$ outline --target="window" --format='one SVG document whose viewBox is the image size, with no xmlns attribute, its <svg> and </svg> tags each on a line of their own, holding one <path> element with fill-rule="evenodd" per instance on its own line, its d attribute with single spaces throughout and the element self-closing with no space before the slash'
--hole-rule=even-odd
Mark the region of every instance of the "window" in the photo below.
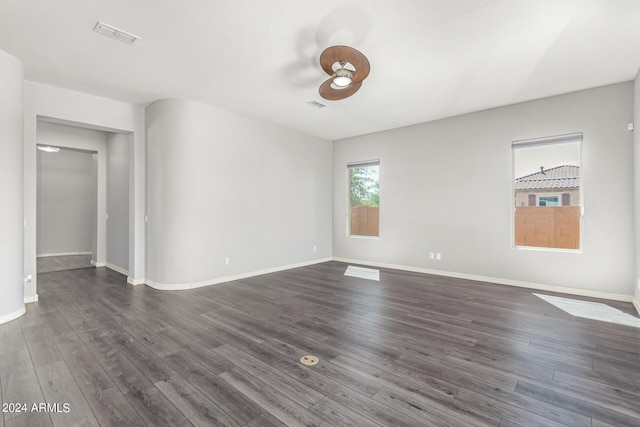
<svg viewBox="0 0 640 427">
<path fill-rule="evenodd" d="M 558 206 L 558 196 L 539 196 L 538 206 Z"/>
<path fill-rule="evenodd" d="M 349 175 L 349 235 L 354 236 L 368 236 L 375 237 L 379 236 L 379 160 L 351 163 L 347 164 Z"/>
<path fill-rule="evenodd" d="M 514 244 L 518 247 L 533 247 L 567 249 L 580 249 L 582 202 L 582 190 L 580 182 L 580 149 L 582 133 L 561 136 L 522 141 L 516 141 L 512 143 L 513 158 L 514 208 Z"/>
</svg>

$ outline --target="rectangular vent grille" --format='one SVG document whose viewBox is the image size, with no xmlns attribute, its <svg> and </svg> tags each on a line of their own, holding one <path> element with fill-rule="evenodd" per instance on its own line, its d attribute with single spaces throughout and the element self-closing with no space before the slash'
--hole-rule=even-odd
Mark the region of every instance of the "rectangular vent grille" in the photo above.
<svg viewBox="0 0 640 427">
<path fill-rule="evenodd" d="M 142 38 L 132 34 L 109 25 L 102 22 L 98 21 L 94 27 L 94 31 L 98 33 L 117 40 L 130 45 L 134 45 Z"/>
<path fill-rule="evenodd" d="M 316 108 L 322 108 L 326 107 L 326 105 L 314 100 L 307 102 L 307 105 L 309 105 Z"/>
</svg>

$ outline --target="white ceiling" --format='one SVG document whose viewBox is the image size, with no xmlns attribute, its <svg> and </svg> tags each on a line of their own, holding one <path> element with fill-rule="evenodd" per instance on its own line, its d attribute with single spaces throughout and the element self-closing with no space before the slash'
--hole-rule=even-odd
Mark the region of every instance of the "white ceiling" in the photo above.
<svg viewBox="0 0 640 427">
<path fill-rule="evenodd" d="M 0 0 L 0 48 L 23 60 L 26 79 L 142 105 L 163 98 L 183 98 L 213 105 L 332 140 L 394 128 L 470 112 L 633 79 L 640 65 L 640 0 L 54 0 Z M 371 73 L 358 93 L 343 101 L 324 101 L 318 94 L 318 86 L 327 78 L 317 62 L 323 48 L 345 43 L 363 52 L 371 62 Z M 99 35 L 91 30 L 98 20 L 143 37 L 135 47 Z M 320 110 L 305 104 L 315 99 L 328 105 Z"/>
</svg>

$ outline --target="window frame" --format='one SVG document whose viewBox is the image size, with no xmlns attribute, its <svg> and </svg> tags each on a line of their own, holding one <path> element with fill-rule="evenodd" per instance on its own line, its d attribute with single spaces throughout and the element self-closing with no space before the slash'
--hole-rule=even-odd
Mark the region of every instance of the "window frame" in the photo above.
<svg viewBox="0 0 640 427">
<path fill-rule="evenodd" d="M 542 251 L 576 253 L 583 253 L 584 225 L 584 199 L 583 170 L 582 166 L 583 162 L 583 154 L 584 134 L 581 132 L 530 139 L 512 141 L 509 147 L 511 151 L 511 182 L 510 207 L 511 211 L 510 220 L 510 240 L 512 249 L 530 251 Z M 580 184 L 578 189 L 579 199 L 579 203 L 573 206 L 579 206 L 579 243 L 578 248 L 563 248 L 516 245 L 515 219 L 516 205 L 516 193 L 515 189 L 516 175 L 516 150 L 519 148 L 541 146 L 547 146 L 568 143 L 578 143 L 578 155 L 580 171 Z M 549 195 L 559 195 L 559 206 L 562 206 L 562 196 L 563 192 L 550 192 Z M 536 206 L 539 207 L 539 198 L 536 194 Z"/>
<path fill-rule="evenodd" d="M 371 160 L 348 162 L 346 166 L 346 204 L 347 208 L 345 217 L 346 219 L 346 236 L 350 238 L 359 239 L 380 239 L 380 202 L 378 201 L 378 236 L 368 235 L 360 235 L 351 233 L 351 172 L 350 170 L 354 168 L 360 168 L 378 166 L 378 184 L 380 187 L 380 159 L 371 159 Z"/>
</svg>

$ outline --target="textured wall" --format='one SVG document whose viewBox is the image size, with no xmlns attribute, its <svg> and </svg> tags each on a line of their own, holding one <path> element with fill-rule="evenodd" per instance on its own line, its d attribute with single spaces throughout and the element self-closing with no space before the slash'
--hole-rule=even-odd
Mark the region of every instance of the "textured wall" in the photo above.
<svg viewBox="0 0 640 427">
<path fill-rule="evenodd" d="M 92 153 L 63 149 L 56 153 L 38 151 L 37 226 L 37 256 L 48 255 L 92 252 L 92 239 L 93 227 L 95 220 L 95 191 L 92 172 L 93 162 Z"/>
<path fill-rule="evenodd" d="M 634 109 L 633 120 L 635 125 L 635 129 L 633 133 L 634 161 L 634 190 L 635 208 L 634 212 L 635 228 L 635 257 L 636 273 L 634 283 L 636 308 L 640 314 L 640 69 L 634 81 Z"/>
<path fill-rule="evenodd" d="M 627 295 L 633 294 L 634 266 L 632 133 L 626 129 L 632 117 L 633 93 L 632 81 L 610 86 L 568 94 L 334 142 L 334 256 L 502 279 Z M 581 252 L 564 252 L 513 248 L 512 141 L 567 134 L 583 131 L 581 179 L 584 191 L 584 214 Z M 380 239 L 349 238 L 346 233 L 347 163 L 380 158 Z M 442 261 L 429 260 L 429 252 L 442 252 Z"/>
<path fill-rule="evenodd" d="M 200 284 L 220 278 L 310 261 L 331 256 L 331 216 L 332 146 L 331 142 L 247 118 L 227 111 L 187 101 L 163 100 L 149 105 L 146 113 L 148 152 L 148 212 L 147 277 L 156 284 L 174 286 Z M 224 257 L 229 257 L 230 265 L 224 265 Z"/>
<path fill-rule="evenodd" d="M 125 271 L 129 271 L 129 169 L 130 165 L 129 158 L 129 135 L 110 133 L 107 137 L 107 210 L 108 216 L 106 234 L 106 260 L 107 264 L 113 265 Z"/>
<path fill-rule="evenodd" d="M 2 146 L 2 152 L 0 156 L 0 189 L 2 200 L 2 208 L 0 208 L 0 271 L 0 324 L 20 315 L 24 312 L 23 251 L 24 190 L 23 181 L 24 174 L 23 149 L 23 70 L 21 62 L 5 52 L 0 51 L 0 107 L 0 142 Z"/>
</svg>

